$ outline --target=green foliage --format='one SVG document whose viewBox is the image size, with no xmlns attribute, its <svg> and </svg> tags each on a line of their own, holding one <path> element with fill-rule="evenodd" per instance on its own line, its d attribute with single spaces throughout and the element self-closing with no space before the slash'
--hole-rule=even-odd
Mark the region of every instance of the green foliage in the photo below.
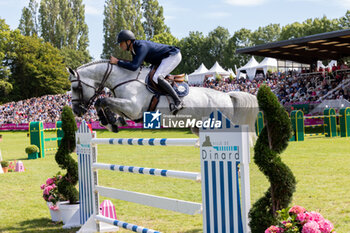
<svg viewBox="0 0 350 233">
<path fill-rule="evenodd" d="M 20 21 L 20 23 L 18 29 L 20 30 L 21 34 L 27 36 L 31 36 L 38 35 L 39 30 L 38 29 L 37 15 L 38 7 L 38 3 L 35 1 L 37 0 L 30 0 L 29 5 L 28 7 L 24 7 L 22 10 L 22 15 Z"/>
<path fill-rule="evenodd" d="M 170 45 L 174 45 L 176 46 L 179 42 L 177 38 L 172 35 L 172 34 L 167 32 L 163 32 L 163 33 L 158 34 L 154 36 L 151 40 L 152 41 L 158 43 Z"/>
<path fill-rule="evenodd" d="M 69 68 L 75 69 L 84 64 L 89 62 L 92 59 L 87 51 L 82 51 L 73 49 L 69 47 L 63 47 L 60 51 L 62 56 L 64 57 L 64 63 L 66 67 L 71 67 Z"/>
<path fill-rule="evenodd" d="M 9 166 L 9 162 L 7 161 L 1 161 L 1 166 L 4 167 L 8 167 Z"/>
<path fill-rule="evenodd" d="M 106 0 L 104 8 L 104 15 L 105 17 L 103 23 L 104 38 L 103 49 L 101 57 L 104 58 L 108 58 L 113 55 L 119 58 L 131 60 L 130 52 L 122 52 L 117 43 L 117 35 L 121 30 L 126 29 L 133 31 L 137 39 L 144 39 L 145 37 L 144 29 L 143 29 L 141 21 L 142 16 L 140 0 Z"/>
<path fill-rule="evenodd" d="M 263 44 L 273 42 L 278 40 L 280 36 L 281 30 L 281 28 L 279 24 L 270 24 L 264 27 L 260 27 L 251 34 L 250 38 L 251 42 L 255 45 Z"/>
<path fill-rule="evenodd" d="M 146 39 L 150 40 L 151 39 L 155 36 L 159 34 L 167 33 L 171 35 L 169 27 L 166 26 L 164 22 L 163 9 L 163 7 L 159 5 L 158 1 L 156 0 L 143 0 L 142 5 L 144 21 L 142 24 L 146 37 Z"/>
<path fill-rule="evenodd" d="M 39 148 L 35 145 L 30 145 L 25 148 L 25 152 L 28 154 L 30 154 L 34 153 L 39 152 Z"/>
<path fill-rule="evenodd" d="M 40 36 L 47 42 L 49 42 L 56 47 L 60 49 L 67 46 L 75 50 L 83 51 L 87 52 L 88 42 L 89 44 L 88 35 L 88 28 L 85 22 L 85 6 L 82 2 L 82 0 L 41 0 L 40 4 L 39 13 L 39 18 Z"/>
<path fill-rule="evenodd" d="M 207 38 L 205 42 L 204 48 L 206 52 L 206 56 L 202 58 L 204 62 L 204 64 L 207 64 L 209 68 L 210 67 L 217 61 L 218 63 L 223 65 L 224 63 L 225 58 L 223 55 L 227 46 L 230 36 L 229 31 L 225 28 L 219 26 L 209 33 Z"/>
<path fill-rule="evenodd" d="M 254 157 L 254 161 L 270 182 L 270 186 L 263 197 L 262 197 L 253 205 L 249 214 L 252 233 L 257 233 L 264 232 L 269 226 L 277 223 L 277 210 L 285 208 L 290 204 L 295 188 L 296 183 L 294 175 L 288 166 L 282 162 L 280 155 L 287 147 L 292 130 L 290 121 L 287 113 L 278 101 L 277 97 L 272 93 L 269 87 L 264 85 L 260 87 L 257 97 L 259 105 L 264 114 L 265 125 L 258 139 L 254 148 L 255 153 Z"/>
<path fill-rule="evenodd" d="M 66 71 L 63 63 L 63 58 L 60 54 L 60 51 L 49 43 L 45 43 L 42 39 L 36 37 L 22 36 L 17 29 L 11 33 L 11 39 L 12 43 L 9 44 L 7 51 L 6 61 L 11 71 L 11 83 L 13 86 L 13 90 L 11 93 L 12 99 L 22 99 L 40 96 L 47 94 L 54 94 L 63 93 L 69 89 L 69 84 Z"/>
<path fill-rule="evenodd" d="M 60 146 L 55 156 L 55 159 L 61 169 L 67 170 L 67 173 L 63 177 L 58 183 L 58 191 L 64 196 L 66 200 L 69 200 L 70 204 L 74 204 L 79 200 L 78 193 L 77 189 L 75 187 L 78 181 L 78 165 L 76 161 L 72 158 L 70 154 L 74 151 L 76 145 L 75 138 L 75 133 L 77 128 L 74 116 L 72 110 L 67 106 L 63 107 L 61 118 L 62 122 L 62 129 L 64 133 Z"/>
<path fill-rule="evenodd" d="M 342 29 L 347 23 L 346 16 L 340 19 L 329 19 L 325 16 L 321 17 L 323 18 L 308 19 L 301 23 L 297 22 L 290 24 L 287 25 L 283 27 L 282 28 L 280 35 L 279 40 L 285 40 L 302 37 L 315 34 L 333 31 Z"/>
<path fill-rule="evenodd" d="M 202 63 L 206 52 L 205 47 L 205 40 L 206 40 L 203 34 L 203 33 L 197 31 L 195 32 L 190 32 L 188 37 L 183 38 L 179 43 L 178 46 L 181 48 L 182 60 L 178 67 L 178 69 L 182 71 L 180 72 L 190 73 Z"/>
</svg>

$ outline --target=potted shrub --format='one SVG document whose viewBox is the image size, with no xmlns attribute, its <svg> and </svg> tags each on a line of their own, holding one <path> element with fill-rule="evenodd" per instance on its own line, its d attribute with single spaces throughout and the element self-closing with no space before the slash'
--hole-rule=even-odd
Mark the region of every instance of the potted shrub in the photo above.
<svg viewBox="0 0 350 233">
<path fill-rule="evenodd" d="M 61 143 L 55 156 L 55 159 L 61 169 L 68 171 L 57 183 L 58 191 L 70 204 L 60 204 L 60 210 L 63 223 L 66 224 L 79 208 L 79 194 L 76 188 L 79 179 L 78 174 L 78 165 L 76 161 L 72 157 L 70 154 L 74 152 L 76 144 L 75 139 L 75 134 L 77 127 L 73 113 L 71 109 L 66 105 L 62 110 L 61 118 L 62 122 L 63 137 Z M 80 225 L 80 223 L 76 223 L 76 224 Z M 68 223 L 73 224 L 75 223 Z"/>
<path fill-rule="evenodd" d="M 1 165 L 4 173 L 7 173 L 8 171 L 9 162 L 7 161 L 1 161 Z"/>
<path fill-rule="evenodd" d="M 37 159 L 38 157 L 39 152 L 39 148 L 35 145 L 30 145 L 26 147 L 25 150 L 25 151 L 28 155 L 28 159 Z"/>
</svg>

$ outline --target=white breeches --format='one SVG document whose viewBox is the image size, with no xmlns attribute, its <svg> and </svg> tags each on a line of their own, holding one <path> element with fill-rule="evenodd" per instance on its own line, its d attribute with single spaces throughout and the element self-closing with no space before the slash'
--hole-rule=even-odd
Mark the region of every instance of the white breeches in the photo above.
<svg viewBox="0 0 350 233">
<path fill-rule="evenodd" d="M 161 76 L 165 77 L 166 76 L 176 68 L 180 62 L 181 62 L 182 58 L 181 52 L 176 53 L 178 54 L 172 55 L 162 60 L 153 77 L 153 81 L 156 83 L 158 83 L 158 77 Z"/>
</svg>

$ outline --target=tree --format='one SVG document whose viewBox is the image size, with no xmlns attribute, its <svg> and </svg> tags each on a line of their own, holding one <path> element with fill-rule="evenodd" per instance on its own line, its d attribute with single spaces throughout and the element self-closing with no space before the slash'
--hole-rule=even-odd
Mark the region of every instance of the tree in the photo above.
<svg viewBox="0 0 350 233">
<path fill-rule="evenodd" d="M 71 47 L 69 48 L 82 51 L 86 51 L 88 46 L 88 28 L 85 22 L 85 15 L 84 17 L 85 7 L 83 3 L 82 5 L 82 0 L 41 0 L 39 11 L 39 19 L 41 36 L 46 42 L 50 42 L 56 47 L 60 49 L 66 46 Z"/>
<path fill-rule="evenodd" d="M 156 0 L 143 0 L 142 5 L 144 21 L 142 24 L 145 32 L 146 38 L 146 39 L 150 40 L 151 39 L 156 35 L 164 33 L 170 33 L 170 28 L 165 25 L 164 20 L 163 11 L 163 7 L 159 5 L 158 1 Z"/>
<path fill-rule="evenodd" d="M 63 47 L 60 51 L 61 54 L 64 58 L 64 62 L 65 66 L 75 69 L 82 65 L 91 61 L 91 58 L 87 50 L 83 51 L 71 49 L 70 47 Z"/>
<path fill-rule="evenodd" d="M 270 24 L 264 27 L 259 27 L 258 29 L 251 33 L 250 37 L 251 43 L 254 45 L 258 45 L 273 42 L 277 41 L 279 39 L 281 31 L 280 25 L 278 24 Z"/>
<path fill-rule="evenodd" d="M 140 0 L 106 0 L 104 8 L 104 15 L 105 17 L 103 23 L 104 38 L 103 49 L 101 57 L 104 58 L 108 58 L 112 55 L 116 56 L 123 59 L 130 59 L 130 52 L 123 52 L 119 47 L 117 43 L 117 36 L 120 31 L 126 29 L 133 31 L 137 39 L 144 39 L 145 36 L 141 21 L 142 16 L 141 11 L 141 7 Z"/>
<path fill-rule="evenodd" d="M 24 36 L 20 34 L 19 30 L 11 31 L 11 42 L 7 48 L 5 61 L 10 68 L 12 74 L 10 81 L 14 88 L 10 95 L 16 100 L 41 96 L 47 94 L 52 94 L 63 93 L 69 89 L 69 85 L 68 76 L 63 62 L 63 58 L 58 49 L 53 47 L 50 43 L 45 42 L 41 39 L 34 37 Z"/>
<path fill-rule="evenodd" d="M 229 40 L 230 36 L 229 31 L 225 28 L 219 26 L 215 29 L 213 31 L 209 32 L 207 39 L 205 41 L 205 46 L 207 53 L 204 59 L 205 64 L 208 64 L 210 68 L 216 61 L 223 65 L 224 61 L 224 57 L 223 55 Z"/>
<path fill-rule="evenodd" d="M 22 35 L 29 36 L 38 35 L 39 30 L 38 27 L 37 15 L 38 9 L 38 2 L 37 4 L 36 0 L 30 0 L 29 5 L 28 7 L 24 7 L 22 10 L 22 15 L 20 21 L 19 27 L 18 28 L 21 32 Z"/>
<path fill-rule="evenodd" d="M 6 54 L 7 49 L 10 43 L 10 30 L 9 25 L 7 25 L 3 19 L 0 19 L 0 62 L 1 60 L 0 67 L 0 102 L 7 100 L 8 96 L 8 94 L 12 91 L 13 87 L 11 83 L 9 83 L 10 71 L 9 67 L 5 64 Z"/>
<path fill-rule="evenodd" d="M 182 61 L 179 65 L 177 70 L 175 71 L 179 71 L 187 73 L 193 72 L 193 69 L 197 67 L 204 61 L 204 57 L 206 52 L 204 47 L 206 38 L 204 37 L 202 33 L 197 31 L 198 32 L 190 32 L 188 37 L 183 38 L 179 43 L 178 46 L 180 47 L 182 56 Z"/>
<path fill-rule="evenodd" d="M 235 50 L 241 48 L 252 46 L 251 37 L 252 32 L 248 29 L 243 28 L 238 31 L 235 32 L 233 36 L 229 39 L 228 46 L 229 50 L 228 51 L 232 50 L 234 48 Z M 239 67 L 247 63 L 249 60 L 251 56 L 250 55 L 240 54 L 235 54 L 235 51 L 234 53 L 234 57 L 230 59 L 234 62 L 231 64 L 235 64 Z"/>
<path fill-rule="evenodd" d="M 289 24 L 283 27 L 282 28 L 281 34 L 280 36 L 280 40 L 285 40 L 302 37 L 316 34 L 321 33 L 333 31 L 342 29 L 342 25 L 345 21 L 343 20 L 347 17 L 339 19 L 329 19 L 325 16 L 321 17 L 323 18 L 308 19 L 301 23 L 296 22 L 292 24 Z"/>
<path fill-rule="evenodd" d="M 164 32 L 159 34 L 158 34 L 154 36 L 151 40 L 152 41 L 158 43 L 170 45 L 172 45 L 176 46 L 179 42 L 179 40 L 170 33 L 168 32 Z"/>
<path fill-rule="evenodd" d="M 344 29 L 346 29 L 350 28 L 350 10 L 347 10 L 347 11 L 344 16 L 339 19 L 340 27 Z"/>
</svg>

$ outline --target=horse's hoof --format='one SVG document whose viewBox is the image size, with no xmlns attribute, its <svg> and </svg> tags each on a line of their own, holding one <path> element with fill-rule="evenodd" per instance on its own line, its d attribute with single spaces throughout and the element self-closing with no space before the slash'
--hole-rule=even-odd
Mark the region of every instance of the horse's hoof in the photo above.
<svg viewBox="0 0 350 233">
<path fill-rule="evenodd" d="M 117 120 L 114 115 L 114 114 L 109 108 L 105 108 L 104 111 L 105 114 L 107 118 L 108 123 L 112 124 L 112 125 L 116 124 Z"/>
<path fill-rule="evenodd" d="M 119 130 L 117 125 L 112 125 L 112 132 L 117 133 L 119 132 Z"/>
<path fill-rule="evenodd" d="M 121 126 L 128 126 L 128 125 L 124 118 L 122 117 L 118 117 L 117 121 L 119 122 Z"/>
</svg>

